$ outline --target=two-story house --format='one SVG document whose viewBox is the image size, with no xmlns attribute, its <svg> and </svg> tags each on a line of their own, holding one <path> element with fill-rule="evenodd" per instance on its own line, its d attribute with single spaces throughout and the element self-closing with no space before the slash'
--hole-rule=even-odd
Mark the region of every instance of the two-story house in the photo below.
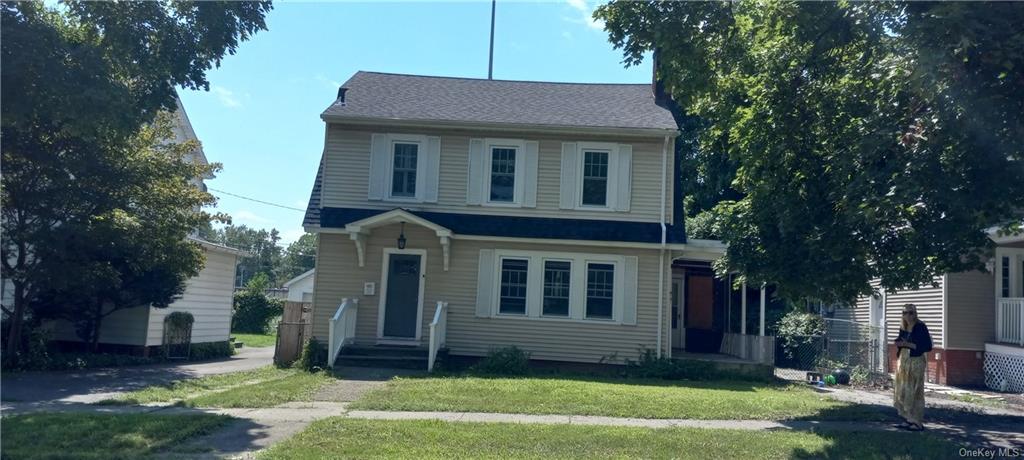
<svg viewBox="0 0 1024 460">
<path fill-rule="evenodd" d="M 684 300 L 702 305 L 694 321 L 719 325 L 723 303 L 713 301 L 712 278 L 707 263 L 723 254 L 720 242 L 687 240 L 683 227 L 674 154 L 678 123 L 649 84 L 583 84 L 451 78 L 358 72 L 339 89 L 337 99 L 320 115 L 325 123 L 325 146 L 304 222 L 305 230 L 320 234 L 313 301 L 313 337 L 328 345 L 331 363 L 343 348 L 360 350 L 345 356 L 348 361 L 395 344 L 428 351 L 431 365 L 437 349 L 446 348 L 452 356 L 483 356 L 496 347 L 517 346 L 538 360 L 596 363 L 635 358 L 645 348 L 664 356 L 683 349 Z M 696 295 L 683 296 L 687 269 L 703 276 Z"/>
</svg>

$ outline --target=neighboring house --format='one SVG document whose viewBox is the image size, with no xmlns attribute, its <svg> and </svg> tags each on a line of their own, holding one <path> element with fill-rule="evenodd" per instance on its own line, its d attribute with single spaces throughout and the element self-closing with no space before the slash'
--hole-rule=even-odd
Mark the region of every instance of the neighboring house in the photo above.
<svg viewBox="0 0 1024 460">
<path fill-rule="evenodd" d="M 993 231 L 989 235 L 997 245 L 994 258 L 989 264 L 990 272 L 947 273 L 934 279 L 934 284 L 911 290 L 902 290 L 860 298 L 853 308 L 836 310 L 836 316 L 875 326 L 881 330 L 888 345 L 889 371 L 895 371 L 895 348 L 892 344 L 898 334 L 902 306 L 910 302 L 917 306 L 919 318 L 926 323 L 933 337 L 934 350 L 927 354 L 929 381 L 949 385 L 987 385 L 992 388 L 1024 392 L 1024 235 L 999 236 Z M 879 286 L 876 280 L 872 286 Z"/>
<path fill-rule="evenodd" d="M 668 102 L 652 84 L 589 84 L 510 81 L 386 74 L 360 71 L 339 88 L 338 98 L 320 115 L 325 123 L 325 146 L 304 222 L 305 231 L 319 233 L 312 335 L 329 346 L 330 359 L 346 344 L 357 353 L 372 353 L 375 346 L 394 345 L 427 348 L 431 357 L 442 346 L 453 356 L 481 356 L 498 347 L 517 346 L 538 360 L 596 363 L 635 359 L 644 348 L 666 357 L 689 349 L 718 352 L 729 335 L 726 284 L 712 277 L 709 262 L 720 257 L 725 248 L 717 241 L 688 240 L 684 229 L 675 144 L 679 132 Z M 746 304 L 763 309 L 763 291 L 751 290 L 735 303 L 746 318 Z M 751 337 L 764 332 L 763 322 L 734 327 Z"/>
<path fill-rule="evenodd" d="M 314 280 L 315 269 L 310 270 L 301 274 L 290 280 L 283 285 L 287 293 L 286 300 L 290 302 L 294 302 L 311 303 L 313 298 Z"/>
<path fill-rule="evenodd" d="M 190 312 L 194 318 L 191 334 L 191 344 L 229 341 L 233 299 L 233 284 L 237 259 L 245 254 L 243 251 L 203 240 L 194 236 L 188 238 L 203 246 L 206 262 L 199 274 L 186 282 L 186 288 L 181 297 L 166 308 L 140 307 L 117 311 L 105 318 L 101 326 L 99 344 L 121 346 L 137 349 L 141 348 L 144 354 L 151 347 L 164 345 L 164 318 L 169 314 L 176 311 Z M 197 139 L 187 115 L 179 100 L 175 117 L 174 142 L 178 143 Z M 61 321 L 53 325 L 54 339 L 72 342 L 81 341 L 69 323 Z M 207 160 L 201 146 L 190 155 L 190 161 L 206 164 Z M 193 183 L 202 190 L 206 189 L 203 179 L 198 179 Z"/>
</svg>

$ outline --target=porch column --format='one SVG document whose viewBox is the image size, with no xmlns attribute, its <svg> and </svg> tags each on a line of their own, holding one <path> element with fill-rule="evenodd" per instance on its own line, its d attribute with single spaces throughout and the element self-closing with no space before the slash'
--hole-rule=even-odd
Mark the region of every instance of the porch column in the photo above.
<svg viewBox="0 0 1024 460">
<path fill-rule="evenodd" d="M 746 294 L 747 286 L 745 280 L 741 287 L 741 334 L 746 334 L 746 324 L 747 302 L 747 298 Z"/>
<path fill-rule="evenodd" d="M 759 311 L 760 313 L 759 318 L 760 322 L 759 327 L 759 336 L 765 336 L 765 330 L 766 298 L 766 292 L 765 285 L 762 284 L 760 291 L 760 307 Z"/>
</svg>

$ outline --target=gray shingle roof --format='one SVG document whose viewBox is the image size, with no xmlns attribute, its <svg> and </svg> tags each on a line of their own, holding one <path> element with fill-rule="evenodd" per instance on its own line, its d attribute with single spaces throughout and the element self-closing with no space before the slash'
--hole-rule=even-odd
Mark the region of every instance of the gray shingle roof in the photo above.
<svg viewBox="0 0 1024 460">
<path fill-rule="evenodd" d="M 650 129 L 678 129 L 670 111 L 655 103 L 650 84 L 592 84 L 513 81 L 404 75 L 359 71 L 343 85 L 347 89 L 345 105 L 336 101 L 323 112 L 324 117 L 338 116 L 359 118 L 480 123 L 502 123 L 539 126 Z"/>
<path fill-rule="evenodd" d="M 323 157 L 321 160 L 315 179 L 305 215 L 304 214 L 303 227 L 320 227 L 321 201 L 321 196 L 323 169 Z"/>
</svg>

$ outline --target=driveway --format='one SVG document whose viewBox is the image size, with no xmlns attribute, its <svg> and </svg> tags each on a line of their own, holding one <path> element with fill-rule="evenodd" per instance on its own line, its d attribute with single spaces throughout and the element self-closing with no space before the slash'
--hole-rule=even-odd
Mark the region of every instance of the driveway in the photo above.
<svg viewBox="0 0 1024 460">
<path fill-rule="evenodd" d="M 0 385 L 4 407 L 9 402 L 22 406 L 43 406 L 73 403 L 91 403 L 110 398 L 114 395 L 156 384 L 163 384 L 178 380 L 248 370 L 272 364 L 274 347 L 242 348 L 232 357 L 213 361 L 158 364 L 154 365 L 114 368 L 92 369 L 80 371 L 4 373 Z"/>
</svg>

